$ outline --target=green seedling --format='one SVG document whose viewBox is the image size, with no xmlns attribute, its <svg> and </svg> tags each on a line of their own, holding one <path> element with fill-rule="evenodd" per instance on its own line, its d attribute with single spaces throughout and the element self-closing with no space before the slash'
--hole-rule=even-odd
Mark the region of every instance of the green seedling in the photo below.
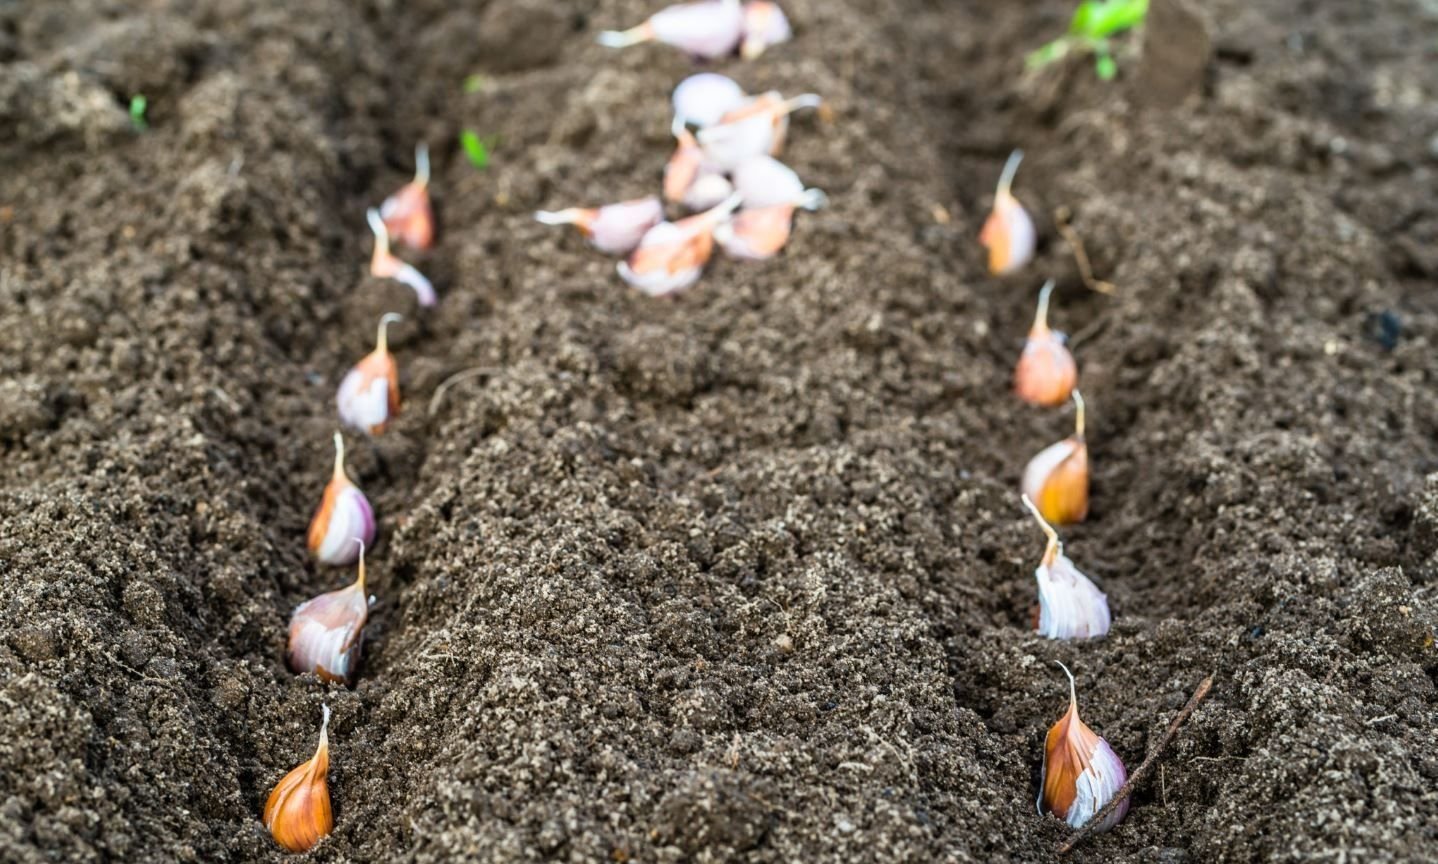
<svg viewBox="0 0 1438 864">
<path fill-rule="evenodd" d="M 463 89 L 466 94 L 473 94 L 482 90 L 486 83 L 486 78 L 480 74 L 471 74 L 464 79 L 463 85 Z"/>
<path fill-rule="evenodd" d="M 473 129 L 464 129 L 460 136 L 460 143 L 470 163 L 477 169 L 482 170 L 486 169 L 489 163 L 490 153 L 497 142 L 497 137 L 481 138 Z"/>
<path fill-rule="evenodd" d="M 1087 51 L 1095 55 L 1095 70 L 1098 77 L 1106 81 L 1111 80 L 1117 75 L 1117 64 L 1113 55 L 1111 38 L 1143 23 L 1148 9 L 1148 0 L 1084 0 L 1075 11 L 1070 23 L 1069 31 L 1063 36 L 1050 42 L 1028 55 L 1026 65 L 1030 68 L 1042 68 L 1075 51 Z"/>
<path fill-rule="evenodd" d="M 137 94 L 131 97 L 129 105 L 129 116 L 133 128 L 138 131 L 146 131 L 149 125 L 146 116 L 148 103 L 146 97 L 141 94 Z"/>
</svg>

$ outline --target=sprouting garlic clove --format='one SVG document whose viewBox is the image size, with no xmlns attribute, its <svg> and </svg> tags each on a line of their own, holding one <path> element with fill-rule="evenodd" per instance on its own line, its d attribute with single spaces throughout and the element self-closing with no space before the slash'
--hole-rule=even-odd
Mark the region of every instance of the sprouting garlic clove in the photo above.
<svg viewBox="0 0 1438 864">
<path fill-rule="evenodd" d="M 766 154 L 759 154 L 746 159 L 733 168 L 733 180 L 735 189 L 742 195 L 745 209 L 759 209 L 782 204 L 794 204 L 805 193 L 804 185 L 796 172 L 778 160 Z"/>
<path fill-rule="evenodd" d="M 1044 555 L 1035 573 L 1039 594 L 1039 614 L 1035 630 L 1045 638 L 1066 640 L 1096 638 L 1106 635 L 1111 625 L 1111 615 L 1106 596 L 1064 554 L 1056 531 L 1045 519 L 1027 495 L 1022 500 L 1038 521 L 1048 540 Z"/>
<path fill-rule="evenodd" d="M 1033 258 L 1036 242 L 1035 227 L 1028 213 L 1013 195 L 1011 189 L 1013 180 L 1023 156 L 1022 150 L 1016 150 L 1007 161 L 999 181 L 992 210 L 981 231 L 980 242 L 987 248 L 990 272 L 996 275 L 1012 273 L 1027 264 Z"/>
<path fill-rule="evenodd" d="M 729 256 L 745 260 L 763 260 L 773 257 L 787 244 L 792 232 L 793 215 L 797 206 L 810 211 L 818 209 L 828 201 L 822 190 L 805 190 L 795 201 L 753 209 L 747 206 L 715 229 L 715 239 Z"/>
<path fill-rule="evenodd" d="M 432 246 L 434 234 L 434 216 L 428 188 L 430 173 L 428 147 L 422 143 L 416 146 L 416 171 L 414 179 L 384 201 L 380 209 L 380 214 L 388 235 L 414 249 L 425 250 Z"/>
<path fill-rule="evenodd" d="M 672 102 L 676 119 L 679 124 L 692 124 L 700 128 L 716 124 L 723 115 L 740 107 L 748 99 L 747 95 L 738 84 L 726 76 L 710 72 L 704 72 L 689 76 L 678 84 L 672 94 Z"/>
<path fill-rule="evenodd" d="M 787 99 L 777 92 L 772 91 L 749 99 L 745 104 L 725 114 L 718 123 L 700 130 L 696 138 L 708 161 L 724 171 L 731 171 L 746 160 L 759 155 L 777 156 L 781 152 L 787 131 L 789 114 L 802 108 L 818 107 L 822 101 L 816 94 L 805 94 Z"/>
<path fill-rule="evenodd" d="M 387 324 L 403 320 L 401 315 L 389 312 L 379 320 L 375 350 L 352 367 L 342 380 L 337 395 L 337 407 L 340 418 L 346 425 L 376 435 L 383 432 L 391 418 L 398 414 L 400 405 L 399 381 L 397 364 L 387 346 Z"/>
<path fill-rule="evenodd" d="M 1033 500 L 1045 519 L 1059 525 L 1074 524 L 1086 518 L 1089 505 L 1090 473 L 1088 450 L 1085 437 L 1085 404 L 1081 394 L 1076 388 L 1071 394 L 1076 407 L 1075 434 L 1042 450 L 1030 460 L 1025 469 L 1021 486 L 1023 493 Z"/>
<path fill-rule="evenodd" d="M 334 434 L 335 462 L 332 476 L 324 491 L 321 503 L 310 523 L 308 534 L 308 547 L 312 555 L 322 563 L 334 565 L 349 565 L 358 558 L 359 550 L 356 539 L 365 546 L 373 545 L 376 523 L 372 507 L 364 493 L 348 478 L 344 468 L 344 443 L 340 432 Z"/>
<path fill-rule="evenodd" d="M 700 175 L 705 165 L 705 156 L 694 134 L 685 127 L 681 118 L 676 116 L 671 130 L 676 140 L 676 149 L 666 164 L 663 180 L 662 191 L 665 200 L 675 203 L 681 202 L 688 191 Z"/>
<path fill-rule="evenodd" d="M 608 254 L 628 254 L 637 246 L 645 233 L 664 219 L 663 205 L 657 197 L 651 196 L 595 208 L 571 208 L 559 211 L 541 211 L 535 214 L 536 220 L 546 225 L 560 225 L 571 224 L 587 238 L 594 247 Z"/>
<path fill-rule="evenodd" d="M 1121 789 L 1127 779 L 1126 768 L 1109 744 L 1080 719 L 1077 707 L 1074 679 L 1069 670 L 1060 663 L 1070 681 L 1070 705 L 1063 717 L 1051 727 L 1046 736 L 1042 774 L 1037 807 L 1039 815 L 1052 814 L 1075 828 L 1083 827 Z M 1127 814 L 1129 803 L 1126 798 L 1096 830 L 1107 831 L 1116 826 Z"/>
<path fill-rule="evenodd" d="M 769 0 L 750 0 L 744 4 L 744 36 L 740 51 L 741 55 L 744 59 L 753 59 L 758 57 L 769 47 L 789 41 L 793 35 L 790 23 L 778 4 Z"/>
<path fill-rule="evenodd" d="M 366 594 L 364 548 L 361 544 L 356 581 L 347 587 L 320 595 L 296 607 L 291 617 L 286 662 L 295 674 L 313 673 L 327 681 L 352 685 L 356 679 L 362 651 L 363 629 L 368 616 L 369 600 Z"/>
<path fill-rule="evenodd" d="M 740 205 L 737 193 L 711 210 L 674 222 L 662 222 L 650 230 L 627 260 L 618 264 L 618 272 L 626 282 L 650 296 L 663 296 L 677 292 L 694 285 L 712 254 L 715 229 Z"/>
<path fill-rule="evenodd" d="M 323 719 L 317 748 L 313 757 L 290 771 L 277 783 L 267 800 L 263 813 L 264 823 L 278 844 L 291 853 L 306 852 L 333 830 L 333 816 L 327 781 L 329 758 L 327 727 L 331 714 L 326 704 L 323 708 Z"/>
<path fill-rule="evenodd" d="M 1035 318 L 1027 338 L 1024 349 L 1015 370 L 1015 391 L 1020 398 L 1032 404 L 1048 407 L 1059 405 L 1069 399 L 1077 383 L 1077 367 L 1073 357 L 1066 345 L 1064 334 L 1050 329 L 1047 323 L 1047 313 L 1054 284 L 1050 279 L 1041 290 Z"/>
<path fill-rule="evenodd" d="M 378 278 L 391 278 L 409 287 L 414 291 L 421 306 L 430 307 L 437 303 L 437 295 L 431 282 L 413 266 L 402 261 L 391 252 L 388 230 L 377 209 L 371 208 L 367 211 L 367 218 L 375 238 L 375 245 L 371 260 L 370 274 Z"/>
<path fill-rule="evenodd" d="M 740 0 L 699 0 L 663 8 L 640 25 L 625 31 L 603 31 L 598 38 L 599 44 L 616 49 L 651 41 L 655 41 L 670 45 L 694 57 L 712 59 L 732 54 L 743 35 L 744 17 Z"/>
</svg>

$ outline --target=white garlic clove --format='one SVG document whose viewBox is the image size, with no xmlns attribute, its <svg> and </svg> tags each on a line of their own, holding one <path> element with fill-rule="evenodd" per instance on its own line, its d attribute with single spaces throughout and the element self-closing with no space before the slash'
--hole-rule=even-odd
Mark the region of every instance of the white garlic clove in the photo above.
<svg viewBox="0 0 1438 864">
<path fill-rule="evenodd" d="M 799 176 L 790 168 L 767 154 L 758 154 L 745 159 L 733 169 L 734 188 L 742 195 L 746 209 L 759 209 L 784 204 L 794 204 L 805 191 Z"/>
<path fill-rule="evenodd" d="M 788 125 L 788 115 L 802 108 L 818 106 L 822 102 L 817 95 L 811 94 L 785 99 L 777 92 L 772 91 L 748 100 L 744 105 L 725 114 L 718 123 L 699 130 L 697 139 L 708 161 L 726 171 L 731 171 L 746 160 L 759 155 L 776 155 L 781 148 Z"/>
<path fill-rule="evenodd" d="M 697 281 L 712 254 L 715 228 L 739 206 L 739 197 L 735 195 L 712 209 L 676 222 L 663 222 L 650 229 L 627 260 L 619 263 L 618 272 L 627 283 L 651 296 L 662 296 L 675 293 L 691 286 Z"/>
<path fill-rule="evenodd" d="M 605 31 L 598 36 L 599 43 L 609 47 L 620 48 L 649 41 L 658 41 L 675 47 L 695 57 L 713 59 L 732 54 L 743 36 L 744 18 L 741 0 L 699 0 L 694 2 L 669 6 L 656 13 L 639 26 L 626 31 Z"/>
<path fill-rule="evenodd" d="M 338 389 L 336 400 L 338 413 L 342 421 L 348 426 L 374 434 L 382 433 L 391 418 L 398 414 L 400 405 L 398 366 L 387 347 L 387 324 L 403 320 L 399 314 L 387 313 L 379 322 L 375 349 L 347 372 Z"/>
<path fill-rule="evenodd" d="M 740 107 L 748 97 L 737 83 L 722 74 L 704 72 L 692 75 L 682 81 L 673 92 L 672 101 L 676 118 L 680 124 L 692 124 L 701 128 L 717 123 L 723 115 Z"/>
<path fill-rule="evenodd" d="M 705 211 L 721 203 L 734 193 L 734 186 L 723 174 L 706 172 L 697 177 L 683 196 L 682 205 L 692 212 Z"/>
<path fill-rule="evenodd" d="M 769 47 L 789 41 L 792 37 L 792 29 L 786 16 L 778 4 L 769 0 L 752 0 L 744 4 L 744 36 L 741 48 L 741 56 L 746 59 L 753 59 L 759 56 Z"/>
<path fill-rule="evenodd" d="M 358 671 L 362 645 L 362 632 L 368 616 L 369 602 L 366 594 L 364 557 L 361 549 L 357 579 L 351 586 L 320 595 L 296 607 L 291 617 L 287 655 L 287 662 L 292 671 L 301 674 L 313 672 L 325 680 L 352 685 Z"/>
<path fill-rule="evenodd" d="M 536 213 L 536 220 L 549 225 L 573 224 L 587 238 L 594 247 L 607 254 L 627 254 L 637 246 L 645 232 L 664 219 L 662 202 L 654 195 L 645 198 L 622 202 L 597 208 L 572 208 L 556 212 L 542 211 Z"/>
<path fill-rule="evenodd" d="M 1040 613 L 1037 632 L 1046 638 L 1065 640 L 1097 638 L 1107 634 L 1111 624 L 1111 615 L 1106 596 L 1061 552 L 1052 563 L 1040 565 L 1035 571 L 1039 594 Z"/>
</svg>

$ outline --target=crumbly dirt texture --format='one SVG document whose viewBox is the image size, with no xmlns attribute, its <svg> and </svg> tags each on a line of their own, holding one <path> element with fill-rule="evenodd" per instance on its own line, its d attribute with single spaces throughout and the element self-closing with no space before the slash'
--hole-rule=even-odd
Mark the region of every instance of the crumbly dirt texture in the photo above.
<svg viewBox="0 0 1438 864">
<path fill-rule="evenodd" d="M 713 64 L 752 91 L 820 92 L 832 111 L 797 115 L 785 159 L 832 204 L 799 218 L 791 247 L 766 265 L 717 259 L 696 288 L 670 301 L 641 297 L 574 234 L 533 223 L 532 210 L 622 200 L 655 191 L 669 150 L 667 94 L 696 64 L 664 47 L 603 50 L 594 33 L 635 23 L 658 6 L 648 0 L 146 0 L 8 1 L 0 7 L 0 852 L 3 861 L 284 861 L 259 818 L 272 784 L 313 751 L 322 702 L 330 704 L 335 831 L 309 857 L 319 861 L 1049 861 L 1069 829 L 1034 810 L 1042 735 L 1067 705 L 1061 660 L 1076 672 L 1082 715 L 1135 768 L 1205 674 L 1217 682 L 1118 828 L 1077 850 L 1074 862 L 1430 861 L 1438 848 L 1435 598 L 1438 582 L 1438 12 L 1427 2 L 1156 1 L 1150 32 L 1123 40 L 1118 81 L 1099 83 L 1087 57 L 1026 73 L 1023 55 L 1066 27 L 1068 1 L 784 0 L 798 37 L 755 62 Z M 290 674 L 281 659 L 290 609 L 352 576 L 308 561 L 303 532 L 330 470 L 334 388 L 386 310 L 407 315 L 392 334 L 406 396 L 404 416 L 381 438 L 350 437 L 350 470 L 381 514 L 365 668 L 353 691 Z M 1051 321 L 1075 336 L 1095 474 L 1090 520 L 1065 532 L 1068 554 L 1109 593 L 1115 629 L 1096 643 L 1049 643 L 1030 632 L 1042 536 L 1020 507 L 1016 481 L 1029 455 L 1070 432 L 1071 412 L 1018 405 L 1009 382 L 1042 280 L 1058 279 Z M 432 145 L 440 242 L 412 260 L 437 282 L 441 306 L 421 312 L 405 287 L 367 277 L 365 209 L 407 180 L 417 139 Z M 976 240 L 1002 162 L 1016 145 L 1027 152 L 1015 191 L 1040 223 L 1037 260 L 1016 277 L 990 278 Z M 1112 297 L 1086 290 L 1051 215 L 1064 206 Z M 472 169 L 456 144 L 463 128 L 495 139 L 489 170 Z M 133 130 L 127 108 L 134 93 L 148 97 L 148 131 Z"/>
</svg>

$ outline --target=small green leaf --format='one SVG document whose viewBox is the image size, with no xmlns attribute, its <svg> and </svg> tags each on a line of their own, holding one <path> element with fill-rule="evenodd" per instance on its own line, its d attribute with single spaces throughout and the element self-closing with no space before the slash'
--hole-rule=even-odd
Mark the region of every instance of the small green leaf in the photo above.
<svg viewBox="0 0 1438 864">
<path fill-rule="evenodd" d="M 1096 57 L 1096 73 L 1099 78 L 1104 81 L 1111 81 L 1116 77 L 1117 71 L 1117 64 L 1111 54 L 1105 53 L 1099 53 Z"/>
<path fill-rule="evenodd" d="M 1076 10 L 1070 23 L 1070 33 L 1092 39 L 1101 39 L 1132 28 L 1143 22 L 1148 8 L 1148 0 L 1085 0 Z"/>
<path fill-rule="evenodd" d="M 129 114 L 132 127 L 138 131 L 145 131 L 149 125 L 146 117 L 147 105 L 147 98 L 141 94 L 137 94 L 131 97 L 129 108 Z"/>
<path fill-rule="evenodd" d="M 465 78 L 463 85 L 463 89 L 465 93 L 470 94 L 476 93 L 483 89 L 486 83 L 485 76 L 478 74 L 472 74 Z"/>
<path fill-rule="evenodd" d="M 460 142 L 468 159 L 475 168 L 482 170 L 487 168 L 489 161 L 489 148 L 474 130 L 466 129 L 460 134 Z"/>
</svg>

